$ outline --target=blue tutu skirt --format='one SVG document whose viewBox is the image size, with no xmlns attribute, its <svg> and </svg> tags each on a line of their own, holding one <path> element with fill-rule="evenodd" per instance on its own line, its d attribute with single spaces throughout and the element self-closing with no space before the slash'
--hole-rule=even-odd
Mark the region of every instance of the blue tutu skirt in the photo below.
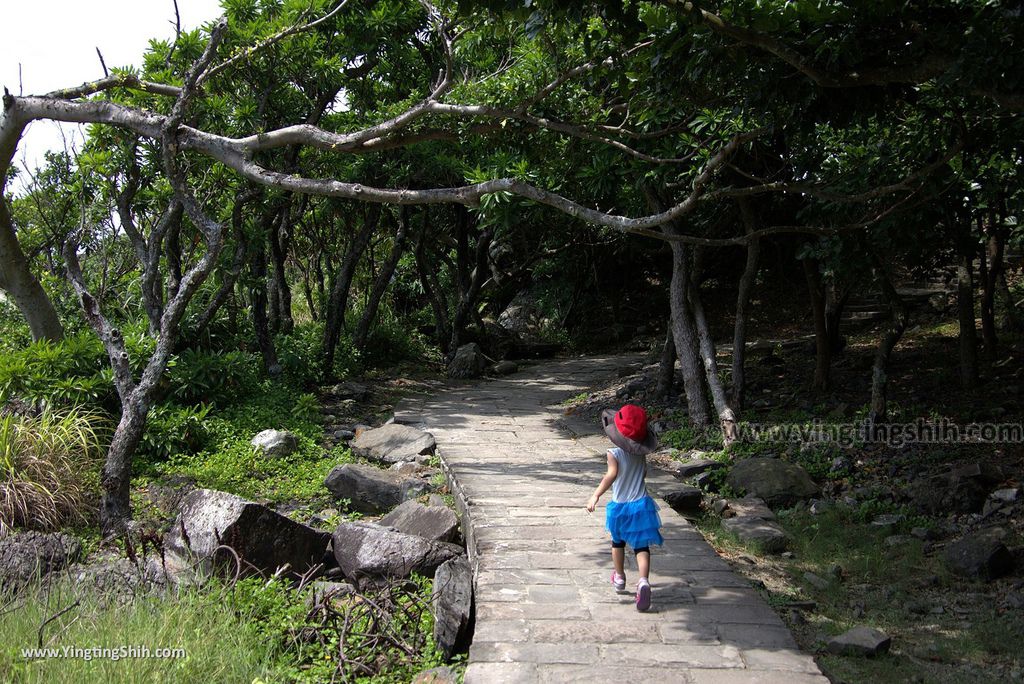
<svg viewBox="0 0 1024 684">
<path fill-rule="evenodd" d="M 640 499 L 624 503 L 609 501 L 606 505 L 606 527 L 611 535 L 613 542 L 625 542 L 633 549 L 663 544 L 663 538 L 660 532 L 661 522 L 657 503 L 648 495 Z"/>
</svg>

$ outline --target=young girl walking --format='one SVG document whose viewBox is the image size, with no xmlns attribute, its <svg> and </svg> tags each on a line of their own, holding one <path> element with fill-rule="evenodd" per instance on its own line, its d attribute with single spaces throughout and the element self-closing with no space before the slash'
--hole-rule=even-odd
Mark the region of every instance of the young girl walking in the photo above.
<svg viewBox="0 0 1024 684">
<path fill-rule="evenodd" d="M 606 526 L 611 536 L 613 571 L 610 582 L 618 593 L 625 590 L 626 582 L 624 566 L 626 544 L 632 548 L 636 556 L 639 575 L 635 596 L 637 611 L 646 612 L 651 606 L 651 589 L 649 581 L 650 557 L 650 545 L 660 545 L 664 542 L 660 531 L 661 523 L 657 505 L 646 490 L 646 455 L 657 448 L 657 438 L 648 430 L 646 411 L 637 405 L 625 405 L 620 410 L 606 409 L 601 416 L 604 431 L 615 446 L 607 451 L 607 471 L 585 508 L 590 512 L 594 511 L 601 496 L 611 487 L 612 499 L 606 506 Z"/>
</svg>

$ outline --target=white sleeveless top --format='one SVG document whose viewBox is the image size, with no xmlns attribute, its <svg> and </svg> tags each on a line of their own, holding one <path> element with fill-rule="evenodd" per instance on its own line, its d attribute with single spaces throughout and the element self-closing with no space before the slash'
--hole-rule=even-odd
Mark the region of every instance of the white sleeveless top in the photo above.
<svg viewBox="0 0 1024 684">
<path fill-rule="evenodd" d="M 612 501 L 619 503 L 627 503 L 641 499 L 647 495 L 645 483 L 646 469 L 646 456 L 632 456 L 620 448 L 616 447 L 608 450 L 617 461 L 618 469 L 616 478 L 612 484 Z"/>
</svg>

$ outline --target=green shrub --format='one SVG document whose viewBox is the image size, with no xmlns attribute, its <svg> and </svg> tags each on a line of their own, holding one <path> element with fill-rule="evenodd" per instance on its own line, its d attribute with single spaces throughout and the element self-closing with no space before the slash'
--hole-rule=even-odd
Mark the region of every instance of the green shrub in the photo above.
<svg viewBox="0 0 1024 684">
<path fill-rule="evenodd" d="M 30 332 L 24 318 L 13 303 L 6 298 L 0 297 L 0 354 L 17 350 L 29 345 L 32 341 Z"/>
<path fill-rule="evenodd" d="M 296 326 L 289 335 L 279 335 L 274 339 L 279 362 L 283 368 L 286 379 L 300 386 L 309 386 L 319 381 L 323 375 L 323 344 L 324 328 L 321 324 L 311 323 Z M 343 377 L 359 368 L 357 359 L 347 353 L 350 347 L 344 338 L 339 345 L 335 361 L 335 373 Z"/>
<path fill-rule="evenodd" d="M 73 405 L 94 404 L 112 405 L 115 396 L 112 375 L 102 343 L 92 334 L 82 334 L 67 337 L 61 342 L 40 341 L 14 352 L 0 355 L 0 401 L 6 401 L 16 397 L 38 405 Z"/>
<path fill-rule="evenodd" d="M 175 399 L 184 404 L 210 403 L 214 404 L 227 403 L 254 392 L 260 373 L 260 362 L 256 355 L 238 351 L 211 351 L 188 349 L 173 357 L 168 367 L 171 394 Z"/>
<path fill-rule="evenodd" d="M 208 445 L 209 433 L 206 423 L 211 407 L 208 403 L 195 406 L 178 407 L 164 403 L 155 407 L 148 414 L 145 432 L 138 451 L 138 457 L 147 460 L 165 460 L 176 454 L 196 454 Z"/>
<path fill-rule="evenodd" d="M 391 312 L 382 307 L 368 335 L 365 349 L 360 359 L 365 366 L 374 367 L 423 358 L 427 355 L 428 342 L 416 329 L 408 326 Z M 349 340 L 342 340 L 343 345 Z"/>
<path fill-rule="evenodd" d="M 300 421 L 315 422 L 319 421 L 321 414 L 320 410 L 321 406 L 319 401 L 315 395 L 306 393 L 300 395 L 296 398 L 295 403 L 291 410 L 292 417 Z"/>
<path fill-rule="evenodd" d="M 107 354 L 101 342 L 91 331 L 68 335 L 61 342 L 38 341 L 22 349 L 0 355 L 0 403 L 16 397 L 39 406 L 93 406 L 112 414 L 118 412 L 118 402 Z M 123 332 L 130 365 L 135 376 L 140 375 L 154 349 L 155 341 L 146 334 L 144 328 L 134 324 L 125 328 Z"/>
<path fill-rule="evenodd" d="M 102 455 L 103 422 L 98 415 L 76 410 L 63 413 L 46 412 L 34 418 L 0 414 L 0 535 L 14 528 L 46 530 L 57 529 L 69 523 L 88 523 L 95 510 L 95 498 L 98 487 L 98 473 Z"/>
</svg>

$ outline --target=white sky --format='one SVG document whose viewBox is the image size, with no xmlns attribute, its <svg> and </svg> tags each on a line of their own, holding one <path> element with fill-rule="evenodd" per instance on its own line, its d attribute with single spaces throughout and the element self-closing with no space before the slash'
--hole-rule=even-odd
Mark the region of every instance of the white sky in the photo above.
<svg viewBox="0 0 1024 684">
<path fill-rule="evenodd" d="M 20 87 L 25 95 L 42 94 L 63 87 L 73 86 L 102 77 L 103 73 L 96 51 L 98 46 L 109 68 L 140 64 L 150 39 L 174 37 L 174 5 L 172 0 L 0 0 L 0 84 L 17 96 Z M 31 170 L 42 163 L 43 153 L 50 149 L 63 149 L 64 143 L 57 124 L 50 122 L 36 122 L 30 125 L 19 146 L 15 164 L 20 167 L 23 159 Z M 221 15 L 219 0 L 177 0 L 183 29 L 192 29 Z M 64 135 L 81 137 L 77 126 L 66 126 Z M 19 87 L 19 62 L 21 66 Z"/>
</svg>

